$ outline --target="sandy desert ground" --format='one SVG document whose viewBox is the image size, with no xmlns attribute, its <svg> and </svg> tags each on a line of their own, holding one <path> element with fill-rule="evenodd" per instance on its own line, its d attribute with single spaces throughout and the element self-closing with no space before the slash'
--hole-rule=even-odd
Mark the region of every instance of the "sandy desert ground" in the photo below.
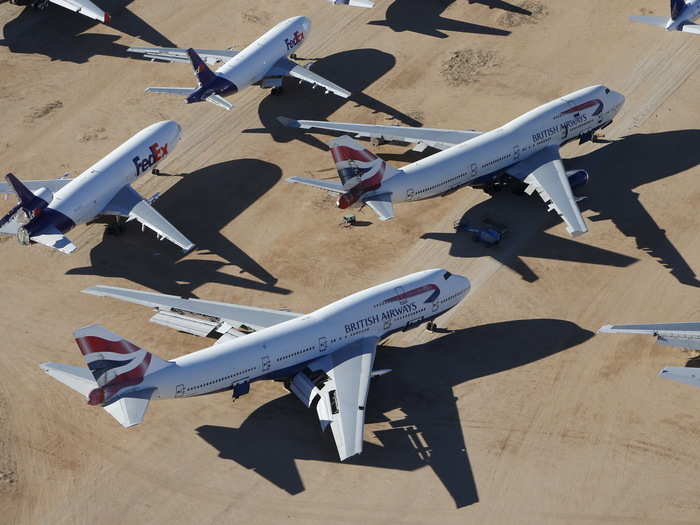
<svg viewBox="0 0 700 525">
<path fill-rule="evenodd" d="M 0 4 L 3 39 L 0 49 L 1 166 L 27 180 L 77 174 L 146 125 L 170 117 L 183 125 L 183 140 L 157 175 L 139 181 L 136 188 L 145 195 L 162 192 L 156 207 L 199 246 L 187 256 L 131 223 L 123 236 L 106 236 L 104 224 L 77 227 L 70 236 L 80 249 L 70 257 L 2 238 L 0 377 L 0 523 L 523 523 L 552 524 L 700 523 L 699 390 L 655 377 L 662 365 L 685 365 L 693 356 L 679 349 L 655 346 L 650 339 L 594 334 L 606 322 L 700 321 L 700 246 L 697 242 L 700 168 L 699 93 L 700 39 L 626 22 L 631 14 L 667 15 L 667 2 L 659 0 L 520 1 L 378 0 L 375 10 L 336 8 L 322 1 L 97 0 L 114 15 L 110 28 L 53 7 L 42 13 Z M 43 374 L 36 364 L 46 361 L 82 364 L 71 330 L 95 321 L 167 359 L 205 346 L 205 341 L 149 323 L 147 309 L 78 293 L 91 284 L 109 284 L 266 307 L 308 311 L 370 285 L 433 266 L 467 275 L 474 283 L 471 296 L 439 322 L 454 332 L 434 335 L 419 329 L 389 338 L 375 363 L 394 372 L 374 381 L 369 395 L 364 454 L 340 465 L 330 436 L 320 433 L 315 416 L 277 383 L 255 383 L 250 394 L 231 404 L 229 393 L 152 404 L 143 425 L 125 431 L 103 410 L 86 406 L 78 395 Z M 573 240 L 539 200 L 465 189 L 439 199 L 397 206 L 397 220 L 380 224 L 368 209 L 357 213 L 369 226 L 340 229 L 342 213 L 324 193 L 284 183 L 288 176 L 334 177 L 325 135 L 304 135 L 280 128 L 275 116 L 487 130 L 555 97 L 599 82 L 626 94 L 626 107 L 606 133 L 607 143 L 565 146 L 566 166 L 586 168 L 592 176 L 582 205 L 591 233 Z M 311 15 L 314 26 L 301 56 L 317 60 L 313 69 L 355 93 L 349 102 L 290 82 L 281 98 L 255 88 L 233 97 L 234 111 L 143 93 L 145 85 L 191 85 L 189 66 L 151 63 L 127 57 L 128 45 L 170 45 L 212 48 L 245 45 L 282 18 L 299 14 Z M 511 227 L 507 241 L 490 250 L 453 231 L 452 223 L 464 215 L 476 222 L 487 215 Z M 421 156 L 405 148 L 389 144 L 375 148 L 396 166 Z M 513 5 L 528 8 L 532 16 L 513 13 Z"/>
</svg>

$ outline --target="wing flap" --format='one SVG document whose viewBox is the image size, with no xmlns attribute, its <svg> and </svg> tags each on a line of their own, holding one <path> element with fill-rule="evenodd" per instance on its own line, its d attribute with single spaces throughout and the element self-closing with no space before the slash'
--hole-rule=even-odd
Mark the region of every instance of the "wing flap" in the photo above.
<svg viewBox="0 0 700 525">
<path fill-rule="evenodd" d="M 555 210 L 566 224 L 567 231 L 573 236 L 577 236 L 587 232 L 588 230 L 574 197 L 562 162 L 557 147 L 549 147 L 538 152 L 521 162 L 509 168 L 507 172 L 511 175 L 527 183 L 526 193 L 531 194 L 536 191 L 548 206 L 548 211 Z"/>
<path fill-rule="evenodd" d="M 168 62 L 177 62 L 190 63 L 186 48 L 167 48 L 135 47 L 129 47 L 126 51 L 136 54 L 141 54 L 145 58 L 153 60 L 160 60 Z M 227 61 L 236 56 L 239 52 L 235 50 L 223 50 L 195 49 L 195 51 L 203 60 L 209 64 L 214 64 Z"/>
<path fill-rule="evenodd" d="M 295 120 L 284 117 L 278 117 L 279 121 L 286 126 L 295 128 L 308 129 L 314 128 L 351 134 L 358 138 L 379 139 L 385 141 L 395 141 L 416 144 L 414 150 L 421 151 L 428 147 L 443 150 L 481 135 L 482 132 L 471 130 L 464 131 L 429 128 L 416 128 L 401 126 L 392 126 L 370 125 L 347 123 L 338 123 L 322 121 L 302 120 Z"/>
<path fill-rule="evenodd" d="M 350 92 L 315 73 L 284 57 L 274 65 L 267 74 L 265 78 L 270 77 L 288 76 L 311 84 L 314 86 L 318 86 L 343 98 L 348 98 L 351 94 Z"/>
<path fill-rule="evenodd" d="M 154 308 L 160 313 L 191 314 L 202 316 L 216 323 L 216 330 L 225 334 L 225 323 L 238 329 L 243 325 L 254 330 L 260 330 L 298 317 L 302 314 L 279 310 L 265 309 L 197 299 L 184 299 L 176 296 L 160 294 L 100 285 L 83 290 L 84 293 L 117 299 Z"/>
</svg>

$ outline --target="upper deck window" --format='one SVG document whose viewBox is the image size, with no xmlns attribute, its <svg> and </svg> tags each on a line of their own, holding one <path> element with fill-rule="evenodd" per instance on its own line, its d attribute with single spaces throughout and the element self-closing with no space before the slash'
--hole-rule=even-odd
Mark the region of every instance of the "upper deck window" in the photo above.
<svg viewBox="0 0 700 525">
<path fill-rule="evenodd" d="M 443 274 L 443 278 L 446 280 L 450 278 L 452 274 L 448 271 L 447 271 Z"/>
</svg>

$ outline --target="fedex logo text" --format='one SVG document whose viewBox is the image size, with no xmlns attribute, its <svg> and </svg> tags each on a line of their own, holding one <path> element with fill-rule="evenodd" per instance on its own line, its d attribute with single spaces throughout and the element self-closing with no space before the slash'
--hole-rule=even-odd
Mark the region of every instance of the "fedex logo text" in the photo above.
<svg viewBox="0 0 700 525">
<path fill-rule="evenodd" d="M 157 163 L 168 155 L 168 145 L 161 146 L 156 142 L 149 147 L 150 153 L 147 158 L 142 158 L 136 155 L 132 160 L 136 170 L 136 177 L 145 172 L 149 169 L 153 168 Z"/>
<path fill-rule="evenodd" d="M 302 42 L 304 38 L 304 33 L 299 31 L 295 31 L 292 36 L 292 38 L 285 38 L 285 43 L 288 51 L 294 48 Z"/>
</svg>

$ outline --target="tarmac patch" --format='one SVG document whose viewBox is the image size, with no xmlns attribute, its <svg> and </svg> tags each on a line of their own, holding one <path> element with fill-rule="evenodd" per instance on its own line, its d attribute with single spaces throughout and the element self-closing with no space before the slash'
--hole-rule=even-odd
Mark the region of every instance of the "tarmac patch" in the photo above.
<svg viewBox="0 0 700 525">
<path fill-rule="evenodd" d="M 519 7 L 531 13 L 530 15 L 509 11 L 505 11 L 497 18 L 500 25 L 510 28 L 519 26 L 525 24 L 535 24 L 548 15 L 548 9 L 541 2 L 534 0 L 526 0 L 519 4 Z"/>
<path fill-rule="evenodd" d="M 444 62 L 441 69 L 441 73 L 449 85 L 458 86 L 472 83 L 477 81 L 479 76 L 486 70 L 498 67 L 500 62 L 496 53 L 490 50 L 483 50 L 466 49 L 452 52 L 450 58 Z"/>
</svg>

